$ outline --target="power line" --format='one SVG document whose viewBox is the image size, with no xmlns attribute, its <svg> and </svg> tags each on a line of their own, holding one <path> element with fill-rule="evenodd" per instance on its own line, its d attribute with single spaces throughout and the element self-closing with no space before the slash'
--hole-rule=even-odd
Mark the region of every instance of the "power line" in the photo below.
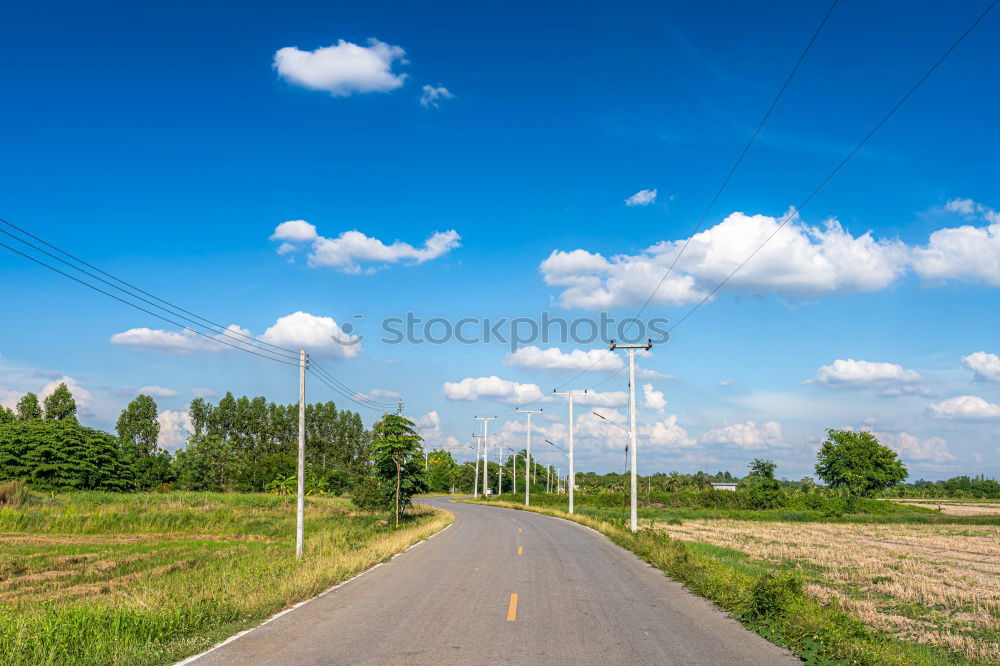
<svg viewBox="0 0 1000 666">
<path fill-rule="evenodd" d="M 213 341 L 275 362 L 297 367 L 299 363 L 293 363 L 286 361 L 241 347 L 198 330 L 193 329 L 173 320 L 135 304 L 54 267 L 47 264 L 0 241 L 0 246 L 10 251 L 83 285 L 136 309 L 151 315 L 167 322 Z"/>
<path fill-rule="evenodd" d="M 194 317 L 224 331 L 229 331 L 249 340 L 293 354 L 297 354 L 296 350 L 257 340 L 236 331 L 231 331 L 226 327 L 171 303 L 154 295 L 69 253 L 5 219 L 0 218 L 0 222 L 41 243 L 85 266 L 94 270 L 140 293 L 150 297 L 178 311 Z M 36 247 L 6 231 L 0 230 L 20 242 L 30 246 Z M 48 252 L 35 248 L 51 256 Z M 83 270 L 73 266 L 77 270 Z M 60 259 L 64 263 L 68 263 Z"/>
<path fill-rule="evenodd" d="M 181 314 L 173 312 L 147 299 L 137 295 L 113 283 L 70 263 L 51 253 L 0 228 L 0 233 L 4 234 L 31 248 L 48 256 L 75 270 L 80 272 L 118 291 L 158 309 L 195 325 L 236 341 L 241 344 L 253 347 L 269 354 L 292 360 L 298 360 L 296 355 L 285 354 L 267 349 L 258 345 L 257 340 L 236 331 L 226 328 L 221 331 L 217 331 L 209 327 Z M 239 340 L 228 333 L 234 333 L 247 340 Z M 104 272 L 94 268 L 99 272 Z"/>
<path fill-rule="evenodd" d="M 359 392 L 355 391 L 339 380 L 321 366 L 314 360 L 311 359 L 311 364 L 315 370 L 319 371 L 326 379 L 335 384 L 344 391 L 351 394 L 357 399 L 368 403 L 379 408 L 384 408 L 391 407 L 394 403 L 381 402 L 368 398 Z"/>
<path fill-rule="evenodd" d="M 715 295 L 733 277 L 795 216 L 812 200 L 861 149 L 896 112 L 922 85 L 992 10 L 1000 0 L 994 0 L 988 6 L 932 65 L 868 132 L 861 140 L 796 207 L 789 211 L 774 231 L 738 265 L 735 269 L 679 320 L 667 330 L 672 331 Z"/>
<path fill-rule="evenodd" d="M 308 371 L 316 378 L 332 390 L 349 400 L 363 407 L 377 411 L 386 411 L 381 408 L 362 402 L 354 398 L 351 394 L 344 391 L 328 381 L 311 366 L 310 366 Z"/>
<path fill-rule="evenodd" d="M 679 260 L 686 250 L 694 235 L 698 232 L 729 183 L 782 97 L 836 7 L 838 0 L 833 1 L 777 93 L 752 134 L 711 200 L 691 233 L 654 289 L 634 317 L 638 318 L 648 306 Z"/>
</svg>

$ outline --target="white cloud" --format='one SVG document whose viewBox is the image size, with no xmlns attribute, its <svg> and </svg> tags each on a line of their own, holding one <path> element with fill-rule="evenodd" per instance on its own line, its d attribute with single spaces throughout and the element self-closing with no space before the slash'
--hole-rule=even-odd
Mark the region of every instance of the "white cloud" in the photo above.
<svg viewBox="0 0 1000 666">
<path fill-rule="evenodd" d="M 991 403 L 978 396 L 963 395 L 950 398 L 929 406 L 929 414 L 932 418 L 950 420 L 963 420 L 972 421 L 995 420 L 1000 419 L 1000 405 Z"/>
<path fill-rule="evenodd" d="M 218 396 L 217 392 L 211 389 L 202 387 L 196 387 L 191 389 L 191 393 L 197 398 L 209 399 L 214 398 Z"/>
<path fill-rule="evenodd" d="M 449 91 L 445 86 L 438 86 L 424 85 L 422 88 L 422 94 L 419 99 L 419 103 L 426 108 L 431 107 L 437 108 L 439 105 L 438 100 L 450 99 L 454 98 L 454 94 Z"/>
<path fill-rule="evenodd" d="M 722 387 L 728 387 L 732 385 L 732 381 L 731 379 L 727 379 L 719 382 L 719 386 Z"/>
<path fill-rule="evenodd" d="M 361 343 L 358 337 L 344 332 L 333 318 L 318 316 L 300 311 L 280 318 L 258 338 L 262 341 L 275 345 L 294 349 L 303 348 L 313 354 L 341 358 L 355 358 L 361 350 Z"/>
<path fill-rule="evenodd" d="M 23 395 L 20 392 L 0 387 L 0 407 L 5 407 L 12 410 L 16 408 L 17 403 Z"/>
<path fill-rule="evenodd" d="M 751 450 L 785 446 L 782 429 L 779 423 L 772 421 L 759 424 L 753 421 L 747 421 L 743 423 L 738 423 L 708 431 L 701 436 L 701 441 L 708 443 L 716 443 L 733 445 L 739 448 Z"/>
<path fill-rule="evenodd" d="M 1000 359 L 997 355 L 980 351 L 966 356 L 961 359 L 962 366 L 975 372 L 975 380 L 995 382 L 1000 381 Z"/>
<path fill-rule="evenodd" d="M 160 426 L 160 430 L 157 445 L 166 450 L 174 451 L 183 446 L 193 432 L 193 427 L 189 411 L 179 411 L 165 410 L 158 415 L 157 420 Z"/>
<path fill-rule="evenodd" d="M 968 199 L 953 199 L 945 205 L 946 210 L 978 218 L 986 222 L 985 226 L 978 227 L 971 225 L 941 229 L 932 233 L 926 246 L 913 249 L 913 266 L 918 275 L 925 280 L 934 283 L 956 280 L 982 283 L 992 286 L 1000 286 L 1000 213 Z"/>
<path fill-rule="evenodd" d="M 905 432 L 893 433 L 874 432 L 876 438 L 883 444 L 900 454 L 904 459 L 924 461 L 941 462 L 955 460 L 946 441 L 939 437 L 932 437 L 922 440 L 915 436 Z"/>
<path fill-rule="evenodd" d="M 841 291 L 873 291 L 891 284 L 905 267 L 906 253 L 904 245 L 897 241 L 875 240 L 870 232 L 856 237 L 845 231 L 835 219 L 829 219 L 822 228 L 803 224 L 796 218 L 778 232 L 728 284 L 729 289 L 749 293 L 773 293 L 801 297 Z M 554 251 L 540 266 L 547 284 L 564 287 L 559 300 L 564 306 L 596 309 L 643 304 L 650 295 L 649 285 L 658 283 L 685 243 L 681 241 L 662 241 L 635 255 L 617 255 L 610 258 L 580 250 L 570 252 Z M 749 216 L 736 211 L 717 225 L 693 236 L 684 255 L 679 259 L 674 270 L 656 293 L 652 303 L 675 305 L 700 301 L 771 235 L 778 229 L 779 219 L 763 215 Z"/>
<path fill-rule="evenodd" d="M 273 66 L 281 76 L 290 82 L 310 89 L 327 91 L 333 96 L 348 96 L 355 93 L 388 92 L 404 85 L 406 75 L 393 73 L 392 69 L 396 61 L 406 64 L 404 49 L 370 38 L 365 47 L 340 39 L 335 46 L 320 47 L 313 51 L 306 51 L 293 47 L 283 47 L 274 54 Z"/>
<path fill-rule="evenodd" d="M 378 267 L 372 266 L 363 267 L 362 264 L 390 264 L 404 261 L 419 264 L 439 257 L 460 246 L 461 236 L 454 230 L 434 233 L 426 239 L 422 248 L 397 240 L 388 245 L 376 238 L 368 236 L 357 230 L 345 231 L 335 238 L 328 238 L 317 234 L 314 226 L 301 220 L 294 220 L 279 224 L 270 239 L 284 241 L 277 250 L 277 254 L 286 254 L 299 248 L 292 243 L 311 243 L 312 250 L 308 257 L 310 267 L 331 267 L 349 274 L 373 273 Z"/>
<path fill-rule="evenodd" d="M 821 366 L 813 378 L 807 380 L 803 383 L 817 383 L 828 387 L 863 388 L 876 388 L 884 395 L 895 395 L 919 393 L 926 393 L 926 389 L 921 384 L 923 379 L 917 371 L 905 369 L 901 365 L 889 363 L 862 361 L 851 359 L 837 359 L 830 365 Z"/>
<path fill-rule="evenodd" d="M 662 414 L 666 405 L 666 401 L 662 392 L 654 389 L 651 383 L 647 383 L 643 385 L 643 407 L 649 409 L 655 410 Z"/>
<path fill-rule="evenodd" d="M 637 366 L 636 369 L 636 375 L 637 379 L 654 381 L 670 379 L 676 378 L 667 374 Z"/>
<path fill-rule="evenodd" d="M 440 416 L 435 409 L 417 418 L 414 422 L 415 428 L 423 439 L 423 447 L 425 451 L 441 449 L 455 453 L 464 447 L 455 436 L 445 435 L 442 428 Z"/>
<path fill-rule="evenodd" d="M 590 406 L 609 407 L 622 406 L 628 403 L 628 394 L 623 391 L 611 391 L 607 392 L 587 391 L 586 393 L 578 394 L 574 397 L 574 404 Z"/>
<path fill-rule="evenodd" d="M 378 402 L 384 402 L 400 398 L 400 394 L 394 391 L 378 388 L 376 388 L 366 393 L 362 392 L 355 393 L 355 397 L 365 400 L 368 400 Z"/>
<path fill-rule="evenodd" d="M 503 379 L 495 375 L 475 378 L 467 377 L 458 382 L 445 382 L 443 388 L 446 398 L 453 400 L 477 400 L 482 399 L 495 400 L 506 403 L 519 405 L 538 400 L 548 400 L 536 384 L 523 384 Z"/>
<path fill-rule="evenodd" d="M 646 439 L 650 444 L 675 448 L 687 448 L 695 446 L 696 442 L 678 422 L 678 416 L 670 415 L 666 419 L 652 423 L 654 424 L 639 425 L 637 429 L 640 437 Z M 640 460 L 643 453 L 640 446 Z"/>
<path fill-rule="evenodd" d="M 606 350 L 591 350 L 587 351 L 575 349 L 568 353 L 563 353 L 560 349 L 555 347 L 544 349 L 534 346 L 528 346 L 517 349 L 514 353 L 508 353 L 505 359 L 505 364 L 534 369 L 581 371 L 591 369 L 596 371 L 611 370 L 619 370 L 623 365 L 623 361 L 618 355 L 610 353 Z"/>
<path fill-rule="evenodd" d="M 651 204 L 655 202 L 657 195 L 657 189 L 643 189 L 628 197 L 625 201 L 626 205 L 630 207 L 635 206 L 643 206 Z"/>
<path fill-rule="evenodd" d="M 177 396 L 178 392 L 172 389 L 155 386 L 145 386 L 135 390 L 134 394 L 144 394 L 153 397 L 168 398 Z"/>
<path fill-rule="evenodd" d="M 315 355 L 344 358 L 352 358 L 357 356 L 362 346 L 357 336 L 346 334 L 332 318 L 313 315 L 300 311 L 280 318 L 260 336 L 254 338 L 249 330 L 233 325 L 227 326 L 228 337 L 220 334 L 211 337 L 221 342 L 215 343 L 210 339 L 187 330 L 178 332 L 159 329 L 136 328 L 112 335 L 111 344 L 129 347 L 134 349 L 180 355 L 203 351 L 218 353 L 231 351 L 235 348 L 261 351 L 250 344 L 254 339 L 271 344 L 294 349 L 303 348 Z"/>
<path fill-rule="evenodd" d="M 291 243 L 312 242 L 318 238 L 316 226 L 303 220 L 290 220 L 282 223 L 277 226 L 270 238 L 272 240 L 278 240 L 287 241 Z M 293 247 L 286 243 L 282 247 L 288 246 Z"/>
</svg>

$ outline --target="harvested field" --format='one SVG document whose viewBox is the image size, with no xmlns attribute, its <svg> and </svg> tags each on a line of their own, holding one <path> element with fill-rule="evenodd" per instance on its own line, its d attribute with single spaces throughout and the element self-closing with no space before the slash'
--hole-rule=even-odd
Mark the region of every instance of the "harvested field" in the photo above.
<svg viewBox="0 0 1000 666">
<path fill-rule="evenodd" d="M 835 602 L 868 625 L 901 639 L 947 648 L 969 660 L 988 663 L 1000 663 L 1000 525 L 966 525 L 802 523 L 755 522 L 726 520 L 694 520 L 678 525 L 660 524 L 656 527 L 678 539 L 731 548 L 749 555 L 752 559 L 795 567 L 802 572 L 808 593 L 825 603 Z"/>
<path fill-rule="evenodd" d="M 1000 502 L 978 502 L 946 500 L 892 500 L 904 505 L 935 509 L 946 515 L 961 516 L 972 516 L 995 515 L 1000 516 Z"/>
</svg>

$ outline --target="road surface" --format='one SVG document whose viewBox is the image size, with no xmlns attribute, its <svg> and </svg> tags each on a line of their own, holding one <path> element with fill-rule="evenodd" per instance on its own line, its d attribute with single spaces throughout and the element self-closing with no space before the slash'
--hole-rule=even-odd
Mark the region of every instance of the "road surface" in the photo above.
<svg viewBox="0 0 1000 666">
<path fill-rule="evenodd" d="M 603 536 L 577 524 L 539 514 L 435 499 L 422 501 L 455 513 L 455 524 L 432 539 L 353 580 L 194 660 L 198 666 L 258 664 L 304 666 L 316 664 L 713 664 L 777 664 L 798 662 L 792 655 L 761 638 Z"/>
</svg>

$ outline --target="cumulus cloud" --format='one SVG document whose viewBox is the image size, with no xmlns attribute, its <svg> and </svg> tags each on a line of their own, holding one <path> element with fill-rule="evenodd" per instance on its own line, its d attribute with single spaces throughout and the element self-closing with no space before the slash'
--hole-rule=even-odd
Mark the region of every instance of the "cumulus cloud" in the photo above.
<svg viewBox="0 0 1000 666">
<path fill-rule="evenodd" d="M 415 428 L 424 440 L 423 446 L 426 451 L 439 449 L 454 452 L 464 448 L 457 438 L 451 435 L 446 435 L 443 430 L 440 417 L 435 409 L 417 418 L 414 422 Z"/>
<path fill-rule="evenodd" d="M 944 209 L 986 222 L 984 226 L 965 225 L 958 227 L 941 229 L 932 233 L 926 246 L 913 248 L 913 265 L 917 274 L 927 282 L 938 283 L 954 280 L 986 284 L 990 286 L 1000 286 L 1000 213 L 969 199 L 953 199 L 946 204 Z"/>
<path fill-rule="evenodd" d="M 673 376 L 657 371 L 644 368 L 637 366 L 636 369 L 636 378 L 643 380 L 648 380 L 653 381 L 669 379 L 674 379 Z"/>
<path fill-rule="evenodd" d="M 652 303 L 676 305 L 700 301 L 771 235 L 775 235 L 728 284 L 730 289 L 747 293 L 772 293 L 802 297 L 834 292 L 873 291 L 891 284 L 906 266 L 906 247 L 898 241 L 876 240 L 869 232 L 856 237 L 843 229 L 837 220 L 831 218 L 821 227 L 807 225 L 795 218 L 777 233 L 781 219 L 763 215 L 747 215 L 737 211 L 717 225 L 692 237 L 686 251 L 667 280 L 663 282 Z M 569 252 L 555 250 L 540 266 L 546 283 L 563 288 L 559 301 L 566 307 L 602 309 L 643 304 L 649 296 L 649 284 L 657 284 L 686 241 L 659 242 L 635 255 L 616 255 L 609 258 L 580 249 Z"/>
<path fill-rule="evenodd" d="M 203 387 L 196 387 L 191 389 L 191 393 L 197 398 L 210 399 L 218 397 L 218 393 L 211 389 Z"/>
<path fill-rule="evenodd" d="M 1000 405 L 989 402 L 978 396 L 963 395 L 950 398 L 930 405 L 928 409 L 931 418 L 950 420 L 979 421 L 1000 420 Z"/>
<path fill-rule="evenodd" d="M 254 339 L 271 344 L 295 349 L 304 348 L 312 354 L 336 358 L 353 358 L 360 352 L 362 345 L 358 337 L 347 334 L 332 318 L 313 315 L 300 311 L 280 318 L 260 336 L 254 338 L 249 330 L 232 324 L 226 328 L 230 336 L 218 335 L 207 337 L 198 335 L 188 330 L 178 332 L 159 329 L 136 328 L 112 335 L 109 341 L 113 344 L 140 350 L 157 352 L 174 355 L 184 355 L 202 351 L 218 353 L 242 349 L 257 350 L 248 343 Z"/>
<path fill-rule="evenodd" d="M 361 343 L 357 336 L 347 334 L 333 318 L 314 315 L 300 311 L 280 318 L 258 338 L 262 341 L 275 345 L 294 349 L 301 348 L 308 350 L 313 354 L 341 358 L 355 358 L 360 351 Z"/>
<path fill-rule="evenodd" d="M 1000 381 L 1000 359 L 997 355 L 980 351 L 966 356 L 961 359 L 962 366 L 975 372 L 975 379 L 979 381 L 997 382 Z"/>
<path fill-rule="evenodd" d="M 494 400 L 505 403 L 518 405 L 539 400 L 549 400 L 536 384 L 523 384 L 503 379 L 495 375 L 475 378 L 468 377 L 456 382 L 445 382 L 443 386 L 445 397 L 451 400 L 477 400 L 481 399 Z"/>
<path fill-rule="evenodd" d="M 643 385 L 643 408 L 652 409 L 657 411 L 662 414 L 666 405 L 666 401 L 662 392 L 654 389 L 652 383 L 647 383 Z"/>
<path fill-rule="evenodd" d="M 708 443 L 728 444 L 743 449 L 751 450 L 785 446 L 782 429 L 779 423 L 772 421 L 759 424 L 753 421 L 747 421 L 743 423 L 738 423 L 707 431 L 701 437 L 701 441 Z"/>
<path fill-rule="evenodd" d="M 160 430 L 157 443 L 159 447 L 167 450 L 174 451 L 183 446 L 193 432 L 193 427 L 189 411 L 180 411 L 164 410 L 158 415 L 157 420 L 160 426 Z"/>
<path fill-rule="evenodd" d="M 309 223 L 303 220 L 290 220 L 281 223 L 276 227 L 270 239 L 286 241 L 293 243 L 311 242 L 319 238 L 315 225 Z"/>
<path fill-rule="evenodd" d="M 652 424 L 641 425 L 637 428 L 639 436 L 654 445 L 665 446 L 669 448 L 687 448 L 695 446 L 696 442 L 694 438 L 690 437 L 687 431 L 678 424 L 678 416 L 671 415 L 661 421 L 657 421 Z"/>
<path fill-rule="evenodd" d="M 277 250 L 277 254 L 283 255 L 298 249 L 304 244 L 311 244 L 311 251 L 308 257 L 309 267 L 331 267 L 348 274 L 372 273 L 380 267 L 402 261 L 412 264 L 420 264 L 439 257 L 460 246 L 461 236 L 454 230 L 434 233 L 425 240 L 422 248 L 397 240 L 389 244 L 356 230 L 342 232 L 337 238 L 328 238 L 317 234 L 315 226 L 302 220 L 293 220 L 279 224 L 270 239 L 283 241 Z M 369 264 L 380 264 L 383 266 L 373 266 Z"/>
<path fill-rule="evenodd" d="M 406 63 L 404 49 L 370 38 L 364 46 L 341 40 L 334 46 L 321 47 L 311 51 L 302 50 L 294 46 L 281 48 L 274 55 L 273 66 L 281 77 L 294 84 L 314 90 L 323 90 L 336 97 L 369 92 L 389 92 L 402 86 L 407 75 L 392 72 L 395 62 Z"/>
<path fill-rule="evenodd" d="M 438 86 L 424 85 L 422 88 L 422 93 L 419 99 L 419 103 L 426 108 L 432 107 L 439 108 L 439 100 L 454 99 L 454 94 L 449 91 L 445 86 Z"/>
<path fill-rule="evenodd" d="M 876 438 L 883 444 L 900 454 L 904 460 L 942 462 L 955 460 L 946 441 L 939 437 L 931 437 L 924 440 L 906 432 L 892 433 L 874 432 Z"/>
<path fill-rule="evenodd" d="M 606 407 L 613 407 L 626 405 L 628 401 L 628 395 L 623 391 L 611 391 L 607 392 L 587 391 L 586 393 L 578 394 L 574 397 L 574 402 L 580 405 Z"/>
<path fill-rule="evenodd" d="M 376 388 L 366 393 L 362 392 L 355 393 L 355 397 L 365 400 L 368 400 L 378 402 L 384 402 L 400 398 L 400 394 L 394 391 L 378 388 Z"/>
<path fill-rule="evenodd" d="M 626 205 L 630 207 L 637 206 L 643 206 L 651 204 L 655 202 L 657 195 L 657 189 L 643 189 L 628 197 L 625 201 Z"/>
<path fill-rule="evenodd" d="M 623 360 L 617 355 L 611 354 L 606 350 L 591 350 L 587 351 L 575 349 L 568 353 L 563 353 L 560 349 L 555 347 L 544 349 L 532 345 L 520 348 L 506 356 L 504 364 L 534 369 L 580 371 L 590 369 L 597 371 L 608 370 L 619 370 L 623 365 Z"/>
<path fill-rule="evenodd" d="M 831 364 L 820 367 L 813 378 L 807 379 L 804 383 L 815 383 L 834 388 L 874 388 L 884 395 L 895 395 L 919 393 L 926 393 L 926 389 L 921 384 L 923 379 L 917 371 L 905 369 L 897 364 L 846 359 L 838 359 Z"/>
<path fill-rule="evenodd" d="M 156 386 L 146 386 L 138 388 L 133 392 L 136 394 L 144 394 L 153 397 L 168 398 L 177 396 L 178 392 L 172 389 Z"/>
</svg>

